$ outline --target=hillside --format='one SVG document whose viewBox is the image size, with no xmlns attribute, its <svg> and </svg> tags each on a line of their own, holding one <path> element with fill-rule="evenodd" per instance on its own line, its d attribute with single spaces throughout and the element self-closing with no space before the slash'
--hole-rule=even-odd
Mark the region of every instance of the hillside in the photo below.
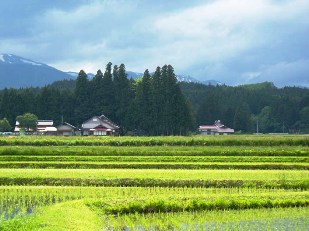
<svg viewBox="0 0 309 231">
<path fill-rule="evenodd" d="M 45 64 L 37 62 L 11 54 L 0 54 L 0 89 L 7 88 L 15 88 L 36 87 L 40 87 L 51 83 L 58 80 L 70 79 L 73 77 L 68 74 Z"/>
</svg>

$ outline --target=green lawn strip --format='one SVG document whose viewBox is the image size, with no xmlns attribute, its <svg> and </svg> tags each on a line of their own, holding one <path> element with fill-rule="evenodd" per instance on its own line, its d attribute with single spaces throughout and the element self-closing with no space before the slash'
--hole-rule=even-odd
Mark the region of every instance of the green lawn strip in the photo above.
<svg viewBox="0 0 309 231">
<path fill-rule="evenodd" d="M 138 157 L 147 156 L 147 157 L 154 156 L 182 156 L 186 157 L 193 156 L 230 156 L 235 158 L 239 156 L 241 157 L 254 156 L 288 156 L 293 157 L 300 156 L 308 158 L 309 154 L 309 146 L 271 146 L 273 147 L 265 146 L 212 146 L 140 146 L 136 147 L 132 146 L 129 147 L 123 146 L 54 146 L 51 148 L 48 146 L 0 146 L 0 156 L 41 156 L 45 157 L 52 156 L 114 156 L 140 156 Z"/>
<path fill-rule="evenodd" d="M 169 162 L 255 162 L 288 163 L 309 163 L 309 157 L 297 156 L 233 156 L 184 156 L 186 155 L 178 156 L 76 156 L 70 155 L 48 156 L 38 155 L 40 156 L 10 155 L 0 156 L 0 162 L 5 162 L 38 161 L 61 161 L 65 162 L 66 161 L 70 162 L 74 161 L 83 162 L 158 162 L 162 163 Z"/>
<path fill-rule="evenodd" d="M 0 137 L 0 146 L 11 146 L 15 145 L 34 146 L 74 146 L 79 145 L 94 146 L 166 146 L 164 145 L 173 146 L 194 146 L 198 145 L 207 146 L 239 146 L 243 145 L 248 146 L 279 146 L 283 145 L 292 146 L 309 146 L 309 139 L 307 136 L 299 135 L 286 135 L 282 136 L 264 135 L 258 136 L 252 135 L 238 136 L 196 136 L 184 137 L 180 136 L 160 137 L 76 137 L 50 137 L 42 136 L 34 137 L 36 136 L 14 137 Z"/>
<path fill-rule="evenodd" d="M 62 162 L 54 161 L 13 161 L 15 162 L 7 161 L 0 161 L 0 168 L 24 168 L 35 169 L 46 168 L 69 169 L 112 169 L 264 169 L 301 170 L 309 170 L 309 163 L 275 163 L 271 162 L 267 163 L 256 163 L 234 162 L 230 163 L 226 162 L 222 163 L 218 162 L 211 163 L 203 162 L 184 162 L 180 163 L 174 162 L 166 162 L 162 163 L 154 162 L 89 162 L 84 161 L 80 162 L 73 161 L 75 162 L 66 161 Z"/>
</svg>

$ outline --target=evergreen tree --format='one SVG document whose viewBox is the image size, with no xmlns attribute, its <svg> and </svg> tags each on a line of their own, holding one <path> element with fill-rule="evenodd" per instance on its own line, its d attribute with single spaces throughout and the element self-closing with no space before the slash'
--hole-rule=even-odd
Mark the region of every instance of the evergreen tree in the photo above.
<svg viewBox="0 0 309 231">
<path fill-rule="evenodd" d="M 87 119 L 89 119 L 92 115 L 93 117 L 92 111 L 89 110 L 89 108 L 93 107 L 93 102 L 91 101 L 89 96 L 91 95 L 88 77 L 86 73 L 82 70 L 81 70 L 78 75 L 76 82 L 75 95 L 75 112 L 74 110 L 75 118 L 75 123 L 78 127 L 79 126 Z"/>
<path fill-rule="evenodd" d="M 35 112 L 38 117 L 42 119 L 53 119 L 56 124 L 60 122 L 61 118 L 61 107 L 62 99 L 60 93 L 60 91 L 54 88 L 50 87 L 43 87 L 39 94 L 37 96 L 37 109 Z"/>
<path fill-rule="evenodd" d="M 130 125 L 130 121 L 127 120 L 126 117 L 129 110 L 129 106 L 131 101 L 131 92 L 130 81 L 128 80 L 124 64 L 121 64 L 118 69 L 115 65 L 113 75 L 114 75 L 114 79 L 115 101 L 115 108 L 116 122 L 118 122 L 123 130 L 123 132 L 127 132 L 126 131 Z"/>
<path fill-rule="evenodd" d="M 245 103 L 242 104 L 242 105 L 237 108 L 234 117 L 234 129 L 237 131 L 245 132 L 249 132 L 252 131 L 252 126 L 250 118 L 250 113 L 248 105 Z"/>
<path fill-rule="evenodd" d="M 10 131 L 12 128 L 9 122 L 6 118 L 4 118 L 0 120 L 0 132 Z"/>
<path fill-rule="evenodd" d="M 102 93 L 103 91 L 102 98 L 102 104 L 100 109 L 103 114 L 112 120 L 115 120 L 114 105 L 115 101 L 114 96 L 114 88 L 112 72 L 112 63 L 110 62 L 106 65 L 106 69 L 104 73 L 102 84 L 103 88 Z"/>
<path fill-rule="evenodd" d="M 150 134 L 151 132 L 152 127 L 154 126 L 153 121 L 153 117 L 152 113 L 153 107 L 151 84 L 151 77 L 147 68 L 144 73 L 143 77 L 140 82 L 138 82 L 136 89 L 136 94 L 134 102 L 134 111 L 133 113 L 135 114 L 134 119 L 136 126 L 137 127 L 139 131 L 143 131 L 143 134 Z"/>
<path fill-rule="evenodd" d="M 96 74 L 92 80 L 90 81 L 91 85 L 91 91 L 92 95 L 90 96 L 89 96 L 92 100 L 93 104 L 92 111 L 91 109 L 93 115 L 98 115 L 102 114 L 102 111 L 104 99 L 104 89 L 105 91 L 103 84 L 103 74 L 101 70 L 98 70 Z"/>
<path fill-rule="evenodd" d="M 162 86 L 161 68 L 158 66 L 152 77 L 151 85 L 152 99 L 153 104 L 152 105 L 152 113 L 151 111 L 152 116 L 153 126 L 150 130 L 150 134 L 153 135 L 161 135 L 163 130 L 162 123 L 162 111 L 163 111 L 162 107 L 164 102 Z"/>
</svg>

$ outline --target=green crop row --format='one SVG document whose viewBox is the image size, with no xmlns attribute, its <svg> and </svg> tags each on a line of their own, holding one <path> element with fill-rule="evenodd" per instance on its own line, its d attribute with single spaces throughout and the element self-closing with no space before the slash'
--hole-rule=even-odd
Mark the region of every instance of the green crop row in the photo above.
<svg viewBox="0 0 309 231">
<path fill-rule="evenodd" d="M 198 162 L 194 163 L 190 162 L 186 163 L 168 162 L 163 163 L 157 162 L 84 162 L 73 162 L 67 161 L 63 162 L 51 161 L 16 161 L 12 162 L 4 161 L 0 161 L 0 168 L 17 168 L 39 169 L 43 168 L 54 169 L 226 169 L 230 170 L 233 169 L 242 169 L 255 170 L 259 169 L 264 170 L 309 170 L 309 164 L 293 163 L 276 163 L 272 162 L 268 163 L 242 163 L 235 162 L 231 163 L 226 162 L 224 163 L 217 162 L 217 163 Z"/>
<path fill-rule="evenodd" d="M 308 199 L 308 195 L 306 191 L 292 190 L 286 190 L 270 188 L 182 188 L 143 187 L 55 187 L 47 186 L 43 187 L 39 186 L 0 186 L 0 221 L 2 216 L 15 216 L 33 212 L 38 208 L 51 205 L 57 203 L 68 201 L 84 199 L 99 200 L 111 205 L 127 204 L 137 199 L 141 202 L 149 199 L 169 201 L 173 201 L 181 203 L 185 201 L 191 200 L 208 201 L 228 199 L 232 198 L 237 199 L 269 199 L 273 200 L 278 199 Z"/>
<path fill-rule="evenodd" d="M 189 170 L 179 169 L 175 170 L 171 169 L 167 170 L 163 169 L 1 169 L 0 174 L 0 178 L 53 178 L 57 179 L 66 178 L 95 179 L 110 179 L 125 178 L 129 179 L 133 178 L 144 179 L 180 180 L 254 180 L 263 181 L 278 180 L 282 181 L 289 180 L 300 180 L 309 181 L 309 172 L 305 170 Z"/>
<path fill-rule="evenodd" d="M 284 145 L 289 146 L 309 146 L 309 136 L 297 135 L 276 136 L 266 135 L 260 136 L 248 135 L 246 136 L 222 136 L 218 137 L 210 136 L 199 136 L 181 137 L 177 136 L 163 137 L 38 137 L 0 137 L 0 146 L 10 146 L 14 145 L 33 146 L 111 146 L 243 146 L 280 146 Z"/>
<path fill-rule="evenodd" d="M 0 156 L 45 156 L 43 157 L 52 156 L 84 156 L 85 158 L 89 156 L 164 156 L 182 156 L 186 157 L 191 156 L 229 156 L 233 157 L 260 156 L 264 156 L 275 157 L 280 156 L 303 157 L 308 158 L 309 154 L 309 147 L 305 147 L 299 146 L 295 147 L 283 146 L 261 147 L 233 146 L 226 147 L 216 146 L 172 146 L 126 147 L 100 146 L 57 146 L 50 148 L 51 147 L 23 146 L 0 146 Z"/>
<path fill-rule="evenodd" d="M 141 213 L 174 212 L 194 211 L 213 210 L 227 210 L 231 209 L 236 210 L 244 209 L 269 208 L 292 207 L 309 206 L 309 199 L 301 197 L 299 198 L 278 199 L 260 198 L 232 198 L 206 200 L 200 199 L 190 199 L 182 201 L 178 200 L 160 200 L 152 199 L 153 200 L 116 201 L 119 203 L 113 203 L 104 201 L 98 201 L 88 202 L 87 205 L 98 209 L 102 209 L 103 213 L 108 214 L 113 214 L 117 215 L 122 214 L 137 213 Z"/>
<path fill-rule="evenodd" d="M 132 214 L 118 216 L 110 215 L 104 215 L 104 230 L 110 230 L 119 231 L 127 229 L 128 230 L 200 230 L 205 230 L 209 231 L 222 230 L 235 230 L 239 231 L 258 230 L 307 230 L 309 226 L 309 207 L 296 207 L 294 208 L 278 208 L 256 209 L 234 210 L 211 210 L 190 212 L 172 213 L 166 213 Z"/>
<path fill-rule="evenodd" d="M 120 187 L 219 187 L 217 188 L 226 187 L 249 187 L 254 188 L 258 187 L 271 188 L 296 189 L 309 190 L 309 180 L 278 180 L 280 181 L 272 180 L 268 181 L 252 180 L 189 180 L 155 179 L 149 178 L 145 179 L 141 178 L 126 178 L 104 179 L 97 179 L 65 178 L 24 178 L 20 177 L 12 178 L 6 178 L 0 177 L 0 185 L 38 185 L 46 186 L 44 185 L 55 186 L 91 186 Z"/>
<path fill-rule="evenodd" d="M 0 161 L 13 162 L 38 161 L 50 161 L 65 162 L 69 161 L 82 162 L 116 162 L 120 163 L 125 162 L 154 162 L 159 163 L 172 162 L 179 163 L 196 162 L 194 163 L 201 162 L 199 163 L 208 162 L 244 162 L 249 163 L 253 162 L 258 163 L 298 163 L 309 163 L 309 157 L 297 156 L 275 156 L 277 157 L 269 156 L 184 156 L 120 156 L 60 156 L 46 156 L 42 155 L 36 156 L 20 156 L 16 155 L 2 156 L 0 154 Z"/>
</svg>

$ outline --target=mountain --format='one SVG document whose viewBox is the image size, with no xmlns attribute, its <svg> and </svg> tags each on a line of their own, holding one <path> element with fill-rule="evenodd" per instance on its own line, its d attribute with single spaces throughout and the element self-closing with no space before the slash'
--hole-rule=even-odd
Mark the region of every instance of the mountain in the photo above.
<svg viewBox="0 0 309 231">
<path fill-rule="evenodd" d="M 71 79 L 73 77 L 66 73 L 56 69 L 43 63 L 37 62 L 11 54 L 0 54 L 0 89 L 7 88 L 13 88 L 36 87 L 40 87 L 51 83 L 55 81 L 67 79 Z"/>
<path fill-rule="evenodd" d="M 79 73 L 75 72 L 64 72 L 48 65 L 25 58 L 21 57 L 11 54 L 0 54 L 0 89 L 7 88 L 14 88 L 37 87 L 41 87 L 50 84 L 54 82 L 65 80 L 76 79 Z M 187 82 L 200 83 L 208 85 L 222 85 L 222 83 L 214 80 L 210 80 L 200 81 L 188 75 L 176 75 L 178 82 Z M 127 71 L 128 78 L 137 79 L 143 76 L 143 73 Z M 88 73 L 89 80 L 94 77 L 94 73 Z"/>
</svg>

